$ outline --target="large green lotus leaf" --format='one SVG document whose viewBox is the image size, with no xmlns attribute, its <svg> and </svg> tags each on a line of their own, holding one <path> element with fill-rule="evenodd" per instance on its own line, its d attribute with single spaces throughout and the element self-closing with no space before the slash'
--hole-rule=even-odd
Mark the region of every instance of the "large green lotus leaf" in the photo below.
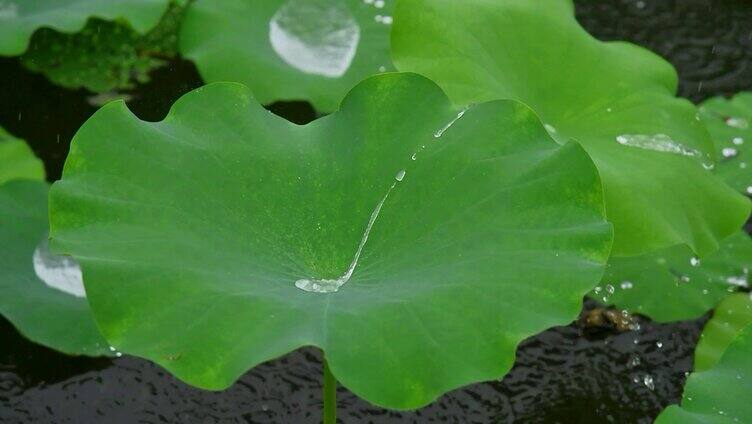
<svg viewBox="0 0 752 424">
<path fill-rule="evenodd" d="M 263 103 L 269 103 L 279 100 L 308 100 L 321 112 L 330 112 L 335 110 L 346 93 L 358 82 L 368 75 L 393 69 L 389 55 L 389 38 L 394 0 L 197 0 L 188 10 L 180 35 L 181 53 L 195 62 L 204 80 L 208 82 L 229 81 L 242 82 L 251 88 L 256 99 Z"/>
<path fill-rule="evenodd" d="M 690 375 L 685 386 L 681 406 L 671 404 L 657 419 L 655 424 L 727 424 L 748 423 L 752 417 L 752 404 L 747 398 L 752 389 L 752 325 L 748 325 L 737 334 L 716 365 L 711 369 Z"/>
<path fill-rule="evenodd" d="M 693 319 L 711 310 L 731 291 L 749 287 L 749 271 L 752 267 L 752 240 L 746 232 L 740 231 L 723 241 L 719 250 L 703 258 L 696 257 L 688 247 L 680 245 L 639 256 L 610 259 L 603 281 L 590 295 L 595 298 L 628 310 L 645 314 L 658 321 L 671 321 Z"/>
<path fill-rule="evenodd" d="M 12 56 L 21 54 L 26 50 L 32 33 L 39 28 L 48 27 L 63 32 L 76 32 L 83 28 L 89 16 L 108 20 L 121 19 L 125 21 L 137 31 L 143 33 L 155 26 L 167 8 L 169 0 L 0 0 L 0 55 Z"/>
<path fill-rule="evenodd" d="M 162 123 L 143 122 L 134 117 L 122 102 L 109 103 L 88 120 L 74 138 L 62 180 L 52 188 L 52 238 L 59 252 L 72 253 L 82 264 L 92 309 L 108 341 L 123 351 L 151 359 L 193 385 L 221 390 L 251 367 L 304 345 L 318 346 L 324 351 L 332 372 L 345 385 L 368 401 L 391 408 L 412 408 L 424 405 L 445 391 L 475 381 L 497 378 L 510 369 L 518 342 L 550 326 L 568 322 L 578 314 L 582 296 L 601 278 L 611 239 L 610 225 L 605 221 L 599 179 L 591 160 L 576 142 L 561 146 L 550 138 L 533 112 L 515 101 L 495 101 L 458 112 L 435 84 L 415 74 L 387 74 L 367 79 L 349 93 L 338 112 L 301 127 L 265 111 L 242 84 L 215 83 L 182 96 Z"/>
<path fill-rule="evenodd" d="M 678 244 L 686 244 L 702 256 L 716 249 L 722 239 L 739 229 L 749 214 L 750 203 L 706 171 L 703 166 L 710 167 L 714 158 L 713 145 L 692 104 L 674 96 L 678 76 L 669 64 L 646 50 L 621 42 L 603 43 L 590 36 L 575 20 L 571 0 L 467 0 L 401 0 L 396 7 L 392 40 L 393 58 L 398 69 L 422 73 L 437 82 L 457 105 L 502 98 L 518 99 L 531 106 L 541 117 L 554 137 L 561 142 L 574 138 L 581 143 L 594 160 L 603 181 L 607 214 L 615 229 L 614 256 L 635 255 Z"/>
<path fill-rule="evenodd" d="M 716 174 L 734 188 L 752 196 L 752 92 L 737 93 L 732 99 L 718 97 L 707 100 L 700 106 L 700 115 L 714 140 L 719 161 L 716 167 Z"/>
<path fill-rule="evenodd" d="M 49 230 L 47 201 L 48 184 L 40 181 L 11 181 L 0 186 L 0 278 L 0 312 L 26 337 L 36 342 L 66 353 L 94 356 L 111 354 L 109 347 L 97 328 L 86 299 L 79 266 L 71 258 L 51 255 L 47 239 Z"/>
<path fill-rule="evenodd" d="M 45 174 L 43 163 L 35 156 L 33 152 L 25 142 L 10 135 L 0 128 L 0 184 L 16 179 L 39 180 L 44 180 Z"/>
<path fill-rule="evenodd" d="M 748 293 L 734 293 L 719 303 L 714 311 L 712 319 L 706 324 L 695 351 L 694 371 L 702 371 L 712 368 L 717 362 L 738 332 L 752 322 L 752 300 Z"/>
<path fill-rule="evenodd" d="M 143 83 L 148 82 L 150 72 L 166 63 L 165 59 L 171 58 L 177 55 L 177 36 L 184 9 L 173 3 L 156 26 L 144 34 L 138 32 L 127 24 L 119 21 L 107 21 L 99 19 L 90 19 L 81 31 L 74 33 L 62 33 L 50 28 L 42 28 L 34 33 L 28 49 L 21 58 L 22 64 L 30 70 L 42 73 L 55 84 L 71 88 L 85 88 L 91 91 L 98 92 L 132 88 L 135 82 Z"/>
</svg>

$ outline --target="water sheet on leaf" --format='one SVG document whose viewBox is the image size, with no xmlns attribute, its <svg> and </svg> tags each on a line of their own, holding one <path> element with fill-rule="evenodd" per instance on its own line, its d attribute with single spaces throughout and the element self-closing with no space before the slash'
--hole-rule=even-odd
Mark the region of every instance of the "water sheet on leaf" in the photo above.
<svg viewBox="0 0 752 424">
<path fill-rule="evenodd" d="M 244 83 L 251 88 L 256 99 L 265 104 L 280 100 L 308 100 L 320 112 L 328 113 L 336 110 L 342 98 L 355 84 L 367 76 L 393 69 L 389 55 L 389 36 L 392 20 L 391 11 L 396 0 L 228 0 L 224 1 L 198 0 L 189 9 L 180 35 L 181 53 L 194 61 L 206 82 L 233 81 Z"/>
<path fill-rule="evenodd" d="M 83 28 L 88 18 L 93 17 L 109 20 L 122 19 L 137 31 L 143 33 L 155 26 L 167 8 L 170 0 L 4 0 L 0 0 L 0 55 L 8 56 L 19 55 L 26 51 L 31 36 L 36 29 L 43 27 L 49 27 L 61 32 L 76 32 Z M 183 0 L 177 1 L 184 4 Z"/>
<path fill-rule="evenodd" d="M 0 128 L 0 184 L 16 179 L 37 180 L 44 180 L 45 176 L 45 171 L 42 161 L 35 156 L 33 152 L 25 142 L 10 135 Z"/>
<path fill-rule="evenodd" d="M 48 234 L 48 211 L 47 204 L 48 186 L 46 182 L 18 180 L 0 185 L 0 274 L 0 313 L 6 318 L 25 336 L 33 341 L 69 354 L 94 356 L 111 354 L 109 347 L 97 329 L 86 299 L 78 266 L 69 258 L 56 257 L 49 252 L 47 240 Z"/>
<path fill-rule="evenodd" d="M 533 112 L 515 101 L 495 101 L 458 112 L 434 83 L 415 74 L 387 74 L 366 79 L 349 93 L 338 112 L 301 127 L 265 111 L 241 84 L 217 83 L 196 90 L 179 99 L 163 122 L 140 122 L 120 101 L 102 107 L 75 135 L 62 180 L 52 187 L 52 237 L 56 251 L 71 253 L 82 263 L 91 306 L 107 339 L 122 351 L 154 360 L 185 381 L 204 388 L 223 389 L 251 367 L 305 345 L 321 347 L 337 380 L 365 399 L 390 408 L 418 408 L 448 390 L 471 382 L 501 377 L 511 367 L 518 342 L 550 326 L 568 322 L 578 314 L 582 297 L 601 277 L 611 241 L 611 229 L 604 217 L 600 183 L 594 166 L 578 143 L 559 145 L 550 138 Z"/>
<path fill-rule="evenodd" d="M 752 404 L 746 399 L 752 388 L 752 325 L 746 325 L 733 339 L 715 366 L 710 369 L 690 375 L 685 386 L 681 406 L 671 405 L 655 420 L 656 424 L 732 424 L 749 422 L 752 417 Z"/>
<path fill-rule="evenodd" d="M 708 129 L 715 143 L 718 162 L 714 172 L 731 186 L 744 194 L 752 195 L 752 92 L 742 92 L 729 99 L 718 97 L 706 100 L 699 108 L 702 120 Z"/>
<path fill-rule="evenodd" d="M 752 270 L 752 240 L 746 232 L 740 231 L 723 241 L 719 250 L 703 258 L 696 257 L 687 246 L 676 246 L 640 256 L 621 258 L 610 258 L 606 273 L 602 282 L 590 295 L 597 300 L 616 305 L 620 308 L 650 316 L 654 320 L 665 322 L 697 318 L 712 309 L 731 292 L 749 287 L 750 279 L 749 271 Z"/>
<path fill-rule="evenodd" d="M 675 71 L 668 63 L 651 53 L 631 44 L 619 42 L 603 43 L 590 36 L 575 20 L 572 0 L 472 0 L 460 2 L 452 0 L 404 0 L 397 3 L 392 38 L 393 59 L 399 70 L 421 73 L 436 81 L 457 105 L 503 98 L 518 99 L 532 107 L 540 116 L 553 136 L 561 143 L 576 138 L 592 157 L 603 180 L 607 214 L 614 226 L 615 236 L 613 254 L 617 256 L 635 255 L 678 244 L 686 244 L 701 256 L 714 251 L 722 239 L 738 230 L 749 215 L 750 203 L 705 170 L 713 164 L 713 145 L 706 130 L 696 117 L 696 108 L 689 102 L 675 97 L 677 78 Z"/>
</svg>

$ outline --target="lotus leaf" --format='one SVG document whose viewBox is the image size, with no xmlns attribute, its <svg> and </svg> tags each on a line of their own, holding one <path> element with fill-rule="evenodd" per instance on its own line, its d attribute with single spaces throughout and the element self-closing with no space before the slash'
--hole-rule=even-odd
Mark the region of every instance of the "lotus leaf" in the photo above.
<svg viewBox="0 0 752 424">
<path fill-rule="evenodd" d="M 122 351 L 153 360 L 187 382 L 208 389 L 223 389 L 251 367 L 308 344 L 323 349 L 332 374 L 351 391 L 376 404 L 392 408 L 416 408 L 457 386 L 502 376 L 512 365 L 517 344 L 526 337 L 577 317 L 583 295 L 601 278 L 611 242 L 611 226 L 605 221 L 600 181 L 593 163 L 578 143 L 556 144 L 532 111 L 516 101 L 493 101 L 457 111 L 436 84 L 415 74 L 386 74 L 365 79 L 348 94 L 338 112 L 301 127 L 265 111 L 245 86 L 234 83 L 213 83 L 181 97 L 162 122 L 143 122 L 130 113 L 123 102 L 110 102 L 86 122 L 74 138 L 62 179 L 52 187 L 51 204 L 53 252 L 72 254 L 81 264 L 92 309 L 107 340 Z"/>
</svg>

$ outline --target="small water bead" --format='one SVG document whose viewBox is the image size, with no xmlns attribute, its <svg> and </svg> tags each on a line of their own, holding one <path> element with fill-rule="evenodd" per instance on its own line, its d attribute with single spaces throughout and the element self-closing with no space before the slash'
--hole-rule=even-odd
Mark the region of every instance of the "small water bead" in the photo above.
<svg viewBox="0 0 752 424">
<path fill-rule="evenodd" d="M 702 291 L 703 295 L 707 295 L 709 293 L 707 289 L 703 289 Z"/>
<path fill-rule="evenodd" d="M 48 286 L 52 288 L 73 296 L 82 298 L 86 297 L 80 266 L 74 259 L 68 256 L 53 254 L 49 248 L 49 241 L 45 238 L 37 247 L 33 253 L 32 260 L 34 270 L 38 278 Z"/>
<path fill-rule="evenodd" d="M 738 153 L 737 149 L 733 148 L 723 148 L 722 150 L 722 154 L 724 158 L 730 158 L 735 157 Z"/>
<path fill-rule="evenodd" d="M 741 137 L 735 137 L 732 139 L 732 143 L 735 145 L 741 145 L 744 143 L 744 139 Z"/>
<path fill-rule="evenodd" d="M 417 158 L 417 153 L 413 153 L 411 157 L 411 160 L 415 161 Z"/>
<path fill-rule="evenodd" d="M 752 195 L 752 186 L 747 186 L 746 189 L 746 193 Z"/>
<path fill-rule="evenodd" d="M 738 287 L 745 288 L 749 287 L 747 275 L 743 274 L 744 275 L 734 276 L 730 276 L 726 278 L 726 282 L 730 285 Z"/>
<path fill-rule="evenodd" d="M 380 73 L 386 72 L 386 67 L 382 65 L 383 66 L 379 66 L 379 69 L 378 69 Z"/>
<path fill-rule="evenodd" d="M 657 341 L 656 344 L 656 345 L 658 348 L 662 348 L 663 344 L 661 341 Z"/>
<path fill-rule="evenodd" d="M 404 169 L 398 172 L 395 177 L 396 181 L 400 182 L 404 179 L 406 172 Z"/>
<path fill-rule="evenodd" d="M 599 294 L 601 292 L 602 288 L 600 286 L 596 286 L 593 291 L 594 291 L 595 294 Z"/>
<path fill-rule="evenodd" d="M 615 289 L 613 285 L 609 284 L 606 285 L 606 290 L 609 295 L 613 294 L 615 291 Z"/>
<path fill-rule="evenodd" d="M 556 134 L 557 132 L 556 128 L 555 127 L 551 125 L 546 123 L 544 126 L 547 131 L 552 134 Z"/>
<path fill-rule="evenodd" d="M 625 290 L 634 288 L 633 287 L 633 283 L 630 281 L 623 281 L 620 285 L 621 288 Z"/>
<path fill-rule="evenodd" d="M 699 258 L 695 256 L 694 255 L 691 259 L 690 257 L 690 264 L 695 267 L 699 266 L 701 262 Z"/>
<path fill-rule="evenodd" d="M 385 1 L 383 0 L 375 0 L 373 3 L 374 7 L 379 8 L 383 8 L 385 5 Z"/>
<path fill-rule="evenodd" d="M 704 169 L 711 171 L 715 168 L 715 164 L 713 163 L 709 163 L 703 162 L 702 166 L 703 166 Z"/>
<path fill-rule="evenodd" d="M 393 19 L 391 16 L 387 16 L 377 15 L 374 18 L 376 22 L 385 24 L 386 25 L 390 25 L 393 23 Z"/>
<path fill-rule="evenodd" d="M 681 275 L 679 278 L 679 281 L 682 283 L 689 283 L 691 280 L 689 276 L 685 275 Z"/>
<path fill-rule="evenodd" d="M 740 162 L 739 164 L 739 168 L 744 169 L 747 167 L 747 163 L 745 162 Z"/>
<path fill-rule="evenodd" d="M 639 356 L 633 356 L 628 365 L 633 368 L 638 366 L 641 364 L 641 360 Z"/>
<path fill-rule="evenodd" d="M 728 126 L 740 129 L 746 129 L 749 127 L 749 123 L 746 119 L 742 118 L 734 117 L 730 117 L 725 120 L 725 121 Z"/>
<path fill-rule="evenodd" d="M 269 22 L 269 38 L 271 46 L 280 58 L 289 65 L 303 72 L 333 78 L 341 77 L 349 68 L 355 55 L 360 38 L 360 28 L 347 7 L 339 2 L 330 2 L 326 0 L 290 0 L 280 7 Z"/>
</svg>

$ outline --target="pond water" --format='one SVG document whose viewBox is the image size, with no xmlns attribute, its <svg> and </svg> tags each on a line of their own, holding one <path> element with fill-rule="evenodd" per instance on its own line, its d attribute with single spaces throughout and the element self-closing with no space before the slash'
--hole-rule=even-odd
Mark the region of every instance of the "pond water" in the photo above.
<svg viewBox="0 0 752 424">
<path fill-rule="evenodd" d="M 339 414 L 341 422 L 394 423 L 650 423 L 666 405 L 680 401 L 685 375 L 692 367 L 694 345 L 707 318 L 661 325 L 638 316 L 639 330 L 612 325 L 585 325 L 583 319 L 566 326 L 550 329 L 525 341 L 518 349 L 515 367 L 503 380 L 477 384 L 447 394 L 421 411 L 395 412 L 373 407 L 340 387 Z M 6 320 L 0 318 L 0 423 L 320 423 L 322 374 L 321 354 L 313 349 L 302 349 L 255 368 L 225 392 L 206 392 L 187 386 L 150 362 L 128 356 L 112 359 L 71 358 L 25 341 Z M 578 18 L 593 33 L 604 40 L 625 39 L 639 43 L 670 59 L 680 71 L 680 94 L 695 101 L 752 88 L 752 3 L 745 1 L 675 0 L 606 0 L 595 2 L 584 0 L 578 3 Z M 59 178 L 71 136 L 95 110 L 100 99 L 88 92 L 68 90 L 53 86 L 42 77 L 26 71 L 15 59 L 0 59 L 0 126 L 29 142 L 37 155 L 43 159 L 51 180 Z M 175 61 L 152 74 L 152 81 L 129 92 L 129 106 L 141 119 L 160 120 L 177 97 L 202 84 L 194 66 L 187 62 Z M 284 102 L 268 106 L 271 111 L 300 124 L 316 118 L 308 103 Z M 601 314 L 598 303 L 586 301 L 582 317 Z M 332 72 L 346 66 L 340 62 L 325 69 Z"/>
</svg>

